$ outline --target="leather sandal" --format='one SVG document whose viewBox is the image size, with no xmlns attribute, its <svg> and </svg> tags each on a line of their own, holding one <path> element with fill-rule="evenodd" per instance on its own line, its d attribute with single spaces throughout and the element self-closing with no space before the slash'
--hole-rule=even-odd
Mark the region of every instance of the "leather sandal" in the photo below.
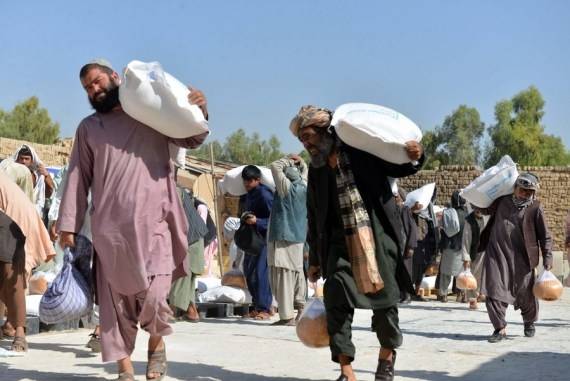
<svg viewBox="0 0 570 381">
<path fill-rule="evenodd" d="M 27 352 L 28 350 L 28 344 L 25 337 L 21 336 L 15 336 L 12 343 L 11 347 L 11 351 L 16 352 Z"/>
<path fill-rule="evenodd" d="M 396 360 L 396 351 L 393 351 L 392 359 L 391 361 L 379 359 L 377 369 L 375 375 L 375 381 L 394 381 L 394 368 Z"/>
<path fill-rule="evenodd" d="M 116 381 L 136 381 L 134 375 L 134 374 L 127 372 L 121 372 L 123 373 L 119 373 L 118 378 L 117 377 Z"/>
<path fill-rule="evenodd" d="M 348 381 L 348 377 L 341 373 L 341 374 L 337 380 L 335 381 Z"/>
<path fill-rule="evenodd" d="M 506 333 L 501 333 L 502 329 L 497 329 L 499 330 L 495 330 L 492 335 L 488 338 L 488 342 L 491 343 L 496 343 L 501 341 L 505 339 L 506 337 Z"/>
<path fill-rule="evenodd" d="M 269 313 L 262 311 L 263 312 L 259 312 L 254 318 L 254 320 L 269 320 L 271 319 L 271 315 Z"/>
<path fill-rule="evenodd" d="M 534 323 L 525 323 L 524 326 L 524 333 L 525 337 L 534 337 L 536 329 Z"/>
<path fill-rule="evenodd" d="M 153 352 L 148 351 L 148 361 L 146 371 L 146 380 L 160 381 L 166 376 L 167 372 L 167 367 L 166 348 L 160 350 L 156 350 Z M 157 377 L 153 378 L 149 378 L 148 375 L 152 373 L 156 373 L 161 374 Z"/>
</svg>

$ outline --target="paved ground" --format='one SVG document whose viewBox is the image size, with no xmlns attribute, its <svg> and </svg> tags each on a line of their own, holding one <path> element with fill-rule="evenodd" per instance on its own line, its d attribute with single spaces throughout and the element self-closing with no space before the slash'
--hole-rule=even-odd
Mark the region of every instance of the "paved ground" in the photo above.
<svg viewBox="0 0 570 381">
<path fill-rule="evenodd" d="M 520 314 L 509 308 L 509 340 L 496 344 L 490 344 L 485 340 L 492 330 L 483 306 L 479 311 L 468 311 L 466 305 L 453 302 L 445 304 L 433 302 L 413 304 L 400 309 L 401 326 L 405 333 L 404 345 L 399 350 L 396 380 L 454 381 L 459 380 L 473 381 L 542 380 L 554 381 L 570 379 L 570 289 L 566 288 L 563 300 L 551 303 L 541 303 L 541 319 L 537 326 L 537 337 L 530 339 L 524 337 Z M 209 319 L 198 324 L 175 323 L 175 334 L 167 338 L 169 362 L 169 380 L 293 381 L 310 380 L 335 380 L 338 375 L 338 368 L 329 361 L 328 349 L 317 350 L 304 347 L 296 338 L 295 329 L 290 327 L 271 327 L 267 324 L 237 319 Z M 0 380 L 109 380 L 115 377 L 114 364 L 102 364 L 98 356 L 93 355 L 83 346 L 87 339 L 88 330 L 30 336 L 30 352 L 23 358 L 0 358 Z M 375 335 L 369 331 L 370 312 L 358 311 L 355 318 L 354 339 L 357 346 L 357 358 L 354 365 L 360 380 L 372 380 L 376 365 L 377 347 Z M 145 354 L 145 335 L 141 333 L 134 357 L 138 380 L 144 380 Z M 5 340 L 0 343 L 0 348 L 7 348 L 10 342 Z"/>
</svg>

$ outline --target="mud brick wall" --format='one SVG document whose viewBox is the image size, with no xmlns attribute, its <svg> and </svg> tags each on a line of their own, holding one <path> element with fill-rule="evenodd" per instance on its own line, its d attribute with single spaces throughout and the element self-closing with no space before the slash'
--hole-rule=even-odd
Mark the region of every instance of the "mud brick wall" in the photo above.
<svg viewBox="0 0 570 381">
<path fill-rule="evenodd" d="M 532 172 L 539 176 L 541 185 L 538 197 L 544 208 L 548 224 L 554 240 L 554 250 L 559 251 L 564 250 L 565 234 L 565 221 L 570 205 L 570 167 L 520 167 L 518 172 L 527 171 Z M 421 171 L 415 175 L 400 180 L 400 186 L 409 191 L 413 190 L 432 182 L 436 182 L 437 190 L 437 204 L 444 205 L 449 201 L 454 190 L 460 189 L 466 186 L 481 173 L 481 168 L 470 166 L 443 166 L 435 170 L 427 170 Z"/>
<path fill-rule="evenodd" d="M 0 137 L 0 160 L 13 156 L 13 154 L 21 145 L 25 144 L 34 148 L 40 159 L 46 166 L 64 166 L 67 162 L 71 151 L 72 139 L 66 139 L 59 143 L 51 145 L 47 145 L 22 141 Z"/>
</svg>

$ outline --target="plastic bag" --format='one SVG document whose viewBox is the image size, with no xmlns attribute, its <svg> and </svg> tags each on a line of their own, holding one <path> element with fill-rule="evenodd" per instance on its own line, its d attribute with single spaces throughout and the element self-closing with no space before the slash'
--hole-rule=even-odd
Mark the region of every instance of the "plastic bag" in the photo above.
<svg viewBox="0 0 570 381">
<path fill-rule="evenodd" d="M 245 289 L 247 289 L 247 285 L 245 277 L 243 273 L 240 270 L 234 269 L 225 273 L 222 278 L 221 284 L 224 286 L 230 286 Z"/>
<path fill-rule="evenodd" d="M 359 103 L 348 103 L 340 106 L 335 110 L 331 123 L 340 139 L 348 145 L 367 152 L 391 163 L 402 164 L 411 162 L 405 148 L 405 143 L 409 141 L 415 141 L 419 142 L 422 138 L 422 132 L 416 124 L 405 116 L 398 112 L 389 108 L 373 104 Z"/>
<path fill-rule="evenodd" d="M 147 63 L 135 60 L 130 62 L 125 69 L 124 74 L 119 90 L 119 97 L 122 107 L 127 114 L 138 121 L 167 136 L 174 138 L 185 138 L 201 134 L 208 131 L 208 124 L 200 108 L 195 105 L 190 105 L 188 101 L 189 89 L 175 78 L 164 71 L 158 62 Z"/>
<path fill-rule="evenodd" d="M 74 257 L 75 253 L 74 254 L 67 247 L 65 250 L 64 265 L 61 271 L 54 280 L 42 297 L 40 302 L 39 311 L 40 320 L 45 323 L 50 324 L 62 323 L 71 320 L 80 318 L 87 315 L 91 312 L 93 305 L 92 291 L 89 282 L 77 267 L 77 261 L 81 255 Z"/>
<path fill-rule="evenodd" d="M 490 206 L 494 200 L 501 196 L 513 193 L 515 182 L 518 176 L 517 168 L 510 156 L 506 155 L 501 158 L 498 164 L 489 168 L 469 184 L 466 188 L 461 191 L 460 196 L 472 204 L 480 208 L 486 208 Z"/>
<path fill-rule="evenodd" d="M 562 284 L 551 271 L 545 270 L 536 281 L 533 290 L 534 295 L 539 299 L 547 301 L 554 301 L 560 298 L 564 289 Z"/>
<path fill-rule="evenodd" d="M 473 290 L 477 289 L 477 281 L 476 279 L 471 272 L 469 268 L 460 273 L 456 278 L 456 285 L 458 289 L 465 290 Z"/>
<path fill-rule="evenodd" d="M 301 342 L 307 346 L 313 348 L 321 348 L 329 346 L 330 339 L 328 333 L 327 326 L 326 311 L 322 299 L 318 298 L 312 298 L 305 308 L 301 317 L 296 326 L 296 333 Z"/>
</svg>

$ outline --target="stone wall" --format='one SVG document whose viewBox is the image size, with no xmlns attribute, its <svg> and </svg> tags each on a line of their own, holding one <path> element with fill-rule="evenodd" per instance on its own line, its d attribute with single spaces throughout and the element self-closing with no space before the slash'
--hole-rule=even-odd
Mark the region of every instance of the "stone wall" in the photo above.
<svg viewBox="0 0 570 381">
<path fill-rule="evenodd" d="M 67 162 L 71 149 L 72 143 L 72 139 L 65 139 L 59 143 L 51 145 L 47 145 L 22 141 L 0 137 L 0 160 L 11 157 L 14 153 L 21 145 L 25 144 L 33 147 L 42 162 L 47 166 L 64 166 Z"/>
<path fill-rule="evenodd" d="M 539 176 L 541 185 L 538 197 L 544 208 L 548 224 L 554 239 L 554 250 L 564 250 L 565 234 L 565 221 L 567 213 L 570 208 L 570 167 L 520 167 L 519 171 L 530 171 Z M 415 175 L 400 180 L 400 185 L 408 191 L 416 189 L 428 183 L 436 182 L 437 188 L 437 204 L 442 205 L 450 201 L 451 195 L 454 190 L 460 189 L 466 186 L 482 172 L 479 168 L 471 166 L 443 166 L 435 170 L 424 170 Z"/>
</svg>

